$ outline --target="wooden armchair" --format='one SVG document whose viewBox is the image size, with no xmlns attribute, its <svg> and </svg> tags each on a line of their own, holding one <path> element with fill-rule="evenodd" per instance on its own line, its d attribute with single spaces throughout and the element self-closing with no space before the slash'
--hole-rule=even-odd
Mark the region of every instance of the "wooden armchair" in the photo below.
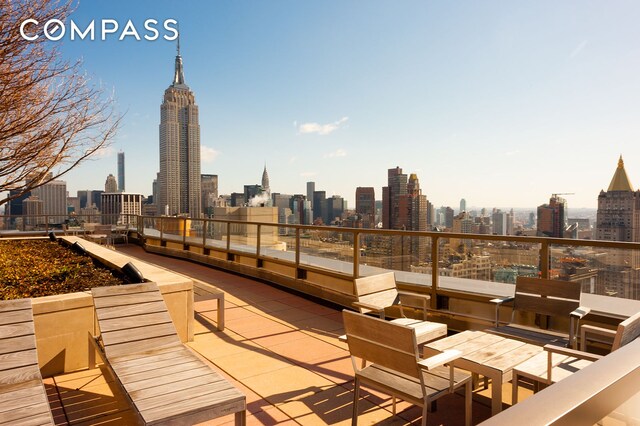
<svg viewBox="0 0 640 426">
<path fill-rule="evenodd" d="M 514 296 L 505 298 L 494 299 L 490 302 L 496 303 L 495 318 L 495 327 L 485 330 L 491 333 L 504 335 L 531 343 L 542 345 L 552 343 L 564 345 L 576 349 L 577 331 L 580 325 L 579 321 L 590 312 L 589 308 L 580 306 L 581 285 L 576 282 L 551 280 L 523 277 L 517 277 Z M 569 320 L 569 333 L 557 332 L 551 330 L 526 326 L 516 323 L 516 314 L 529 312 L 560 319 L 564 318 Z M 500 306 L 510 301 L 512 305 L 511 319 L 507 325 L 501 325 L 499 318 Z"/>
<path fill-rule="evenodd" d="M 447 335 L 447 325 L 441 323 L 411 319 L 404 316 L 403 306 L 421 309 L 423 313 L 423 319 L 426 319 L 430 296 L 411 292 L 399 291 L 396 286 L 395 276 L 392 272 L 354 279 L 354 288 L 357 301 L 352 304 L 362 314 L 372 313 L 378 315 L 380 319 L 385 319 L 385 308 L 395 305 L 399 305 L 402 317 L 391 321 L 397 324 L 402 324 L 416 329 L 419 345 Z"/>
<path fill-rule="evenodd" d="M 457 350 L 448 351 L 426 359 L 420 359 L 415 329 L 358 313 L 345 310 L 343 316 L 347 340 L 355 374 L 354 402 L 352 420 L 353 425 L 357 425 L 359 392 L 362 384 L 393 396 L 393 413 L 395 414 L 395 397 L 422 407 L 422 425 L 426 425 L 428 407 L 432 401 L 463 386 L 465 387 L 465 425 L 471 425 L 472 383 L 470 374 L 454 369 L 453 362 L 462 354 Z M 356 357 L 363 361 L 362 368 L 358 367 Z"/>
<path fill-rule="evenodd" d="M 517 392 L 520 378 L 525 377 L 537 384 L 550 385 L 561 380 L 599 360 L 602 356 L 589 353 L 583 350 L 579 351 L 566 348 L 562 348 L 555 345 L 545 345 L 544 352 L 517 366 L 513 370 L 513 404 L 517 402 Z M 588 325 L 582 325 L 581 330 L 581 349 L 586 348 L 586 343 L 590 336 L 608 336 L 613 338 L 612 352 L 629 343 L 640 336 L 640 311 L 619 324 L 616 331 Z"/>
</svg>

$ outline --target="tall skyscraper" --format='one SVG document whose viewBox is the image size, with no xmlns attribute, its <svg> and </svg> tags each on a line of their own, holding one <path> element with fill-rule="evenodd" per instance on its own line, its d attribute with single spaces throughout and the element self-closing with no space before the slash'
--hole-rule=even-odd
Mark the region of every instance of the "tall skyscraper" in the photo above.
<svg viewBox="0 0 640 426">
<path fill-rule="evenodd" d="M 161 119 L 159 127 L 160 169 L 158 185 L 159 189 L 158 211 L 162 214 L 187 214 L 191 217 L 200 217 L 202 209 L 200 147 L 200 130 L 198 118 L 198 107 L 195 103 L 195 98 L 193 93 L 185 83 L 182 59 L 180 52 L 180 45 L 178 40 L 177 55 L 175 59 L 175 69 L 173 83 L 165 90 L 164 98 L 161 108 Z"/>
<path fill-rule="evenodd" d="M 124 192 L 125 190 L 125 156 L 124 152 L 120 151 L 117 155 L 118 167 L 117 172 L 118 176 L 118 187 L 119 191 Z"/>
<path fill-rule="evenodd" d="M 388 170 L 388 186 L 383 187 L 383 200 L 382 204 L 383 228 L 392 229 L 418 231 L 427 231 L 427 215 L 428 203 L 426 195 L 423 195 L 419 185 L 419 181 L 416 174 L 405 175 L 400 167 Z M 389 251 L 391 262 L 388 267 L 401 270 L 408 270 L 410 265 L 418 265 L 426 259 L 427 247 L 427 242 L 425 237 L 403 238 L 394 237 Z"/>
<path fill-rule="evenodd" d="M 549 203 L 538 206 L 537 213 L 537 235 L 550 237 L 563 238 L 567 222 L 567 203 L 565 199 L 555 194 L 553 194 L 549 201 Z"/>
<path fill-rule="evenodd" d="M 459 213 L 462 213 L 467 211 L 466 203 L 466 199 L 462 198 L 460 201 L 460 206 Z"/>
<path fill-rule="evenodd" d="M 313 194 L 315 191 L 315 182 L 307 182 L 306 185 L 307 192 L 306 195 L 308 201 L 310 202 L 311 208 L 313 208 Z"/>
<path fill-rule="evenodd" d="M 634 190 L 627 175 L 622 157 L 620 157 L 618 165 L 607 191 L 601 191 L 598 197 L 597 221 L 596 238 L 600 240 L 632 242 L 640 242 L 640 190 Z M 597 284 L 597 292 L 605 295 L 636 299 L 640 298 L 640 253 L 636 250 L 609 249 L 603 257 L 599 260 L 601 264 Z"/>
<path fill-rule="evenodd" d="M 263 192 L 267 194 L 269 197 L 271 193 L 268 173 L 266 168 L 266 164 L 265 164 L 261 180 L 261 183 Z"/>
</svg>

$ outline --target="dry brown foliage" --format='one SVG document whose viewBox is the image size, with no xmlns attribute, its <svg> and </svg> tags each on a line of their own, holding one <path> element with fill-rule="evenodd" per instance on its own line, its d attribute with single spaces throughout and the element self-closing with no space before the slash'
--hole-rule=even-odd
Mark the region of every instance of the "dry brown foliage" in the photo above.
<svg viewBox="0 0 640 426">
<path fill-rule="evenodd" d="M 79 61 L 72 63 L 63 59 L 59 50 L 60 42 L 51 42 L 41 35 L 36 41 L 27 41 L 20 36 L 20 25 L 25 19 L 32 18 L 40 22 L 39 30 L 48 19 L 57 18 L 64 22 L 71 11 L 69 1 L 43 0 L 1 0 L 0 5 L 0 196 L 4 191 L 15 190 L 19 191 L 12 198 L 61 176 L 107 145 L 113 137 L 121 118 L 114 111 L 114 100 L 106 97 L 103 89 L 94 85 L 83 75 Z M 9 201 L 9 196 L 0 197 L 0 205 Z"/>
</svg>

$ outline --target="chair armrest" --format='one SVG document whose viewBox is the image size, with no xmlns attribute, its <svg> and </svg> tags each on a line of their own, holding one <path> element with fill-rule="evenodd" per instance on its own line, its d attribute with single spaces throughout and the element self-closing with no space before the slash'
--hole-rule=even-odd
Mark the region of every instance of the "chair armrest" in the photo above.
<svg viewBox="0 0 640 426">
<path fill-rule="evenodd" d="M 377 305 L 375 305 L 363 302 L 362 302 L 357 301 L 352 303 L 352 307 L 353 306 L 360 309 L 365 309 L 377 312 L 384 312 L 385 307 Z"/>
<path fill-rule="evenodd" d="M 585 316 L 590 313 L 590 308 L 586 307 L 580 306 L 572 312 L 570 314 L 571 317 L 581 319 Z"/>
<path fill-rule="evenodd" d="M 418 364 L 420 367 L 428 371 L 441 366 L 447 363 L 449 363 L 461 357 L 462 356 L 462 352 L 458 350 L 446 350 L 441 353 L 419 361 Z"/>
<path fill-rule="evenodd" d="M 431 299 L 431 296 L 427 294 L 413 292 L 401 290 L 398 290 L 398 294 L 401 296 L 405 296 L 414 297 L 422 299 L 427 300 L 427 301 Z"/>
<path fill-rule="evenodd" d="M 568 356 L 586 360 L 591 361 L 596 361 L 602 358 L 602 355 L 593 354 L 586 352 L 568 348 L 547 344 L 543 349 L 550 353 L 555 353 Z"/>
<path fill-rule="evenodd" d="M 490 302 L 493 303 L 497 304 L 499 305 L 504 303 L 513 301 L 515 298 L 514 296 L 511 296 L 503 298 L 499 298 L 491 299 Z"/>
<path fill-rule="evenodd" d="M 515 296 L 508 296 L 510 297 L 490 299 L 490 302 L 495 304 L 495 328 L 499 327 L 499 309 L 501 305 L 507 302 L 510 302 L 515 300 Z"/>
<path fill-rule="evenodd" d="M 616 335 L 616 331 L 595 326 L 585 324 L 580 327 L 580 331 L 581 349 L 585 351 L 586 347 L 587 335 L 594 335 L 607 338 L 613 341 Z"/>
</svg>

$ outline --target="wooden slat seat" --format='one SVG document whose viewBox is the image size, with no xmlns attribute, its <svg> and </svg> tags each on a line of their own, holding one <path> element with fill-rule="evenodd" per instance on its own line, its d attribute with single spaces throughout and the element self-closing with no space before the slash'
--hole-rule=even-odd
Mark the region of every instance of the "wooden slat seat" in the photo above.
<svg viewBox="0 0 640 426">
<path fill-rule="evenodd" d="M 577 282 L 563 281 L 523 277 L 518 277 L 516 282 L 514 296 L 491 300 L 496 304 L 495 315 L 495 327 L 484 330 L 487 332 L 521 340 L 529 343 L 542 345 L 551 344 L 577 348 L 577 332 L 582 318 L 590 312 L 589 308 L 580 306 L 581 285 Z M 566 319 L 569 323 L 568 332 L 562 332 L 522 325 L 517 323 L 516 313 L 532 313 L 556 319 Z M 504 303 L 512 303 L 511 317 L 509 323 L 505 325 L 501 324 L 499 316 L 500 308 Z"/>
<path fill-rule="evenodd" d="M 207 364 L 180 341 L 161 294 L 155 282 L 131 285 L 94 288 L 92 292 L 101 334 L 97 341 L 96 346 L 134 406 L 142 422 L 149 425 L 164 424 L 193 424 L 235 412 L 236 424 L 244 424 L 246 420 L 246 396 Z"/>
<path fill-rule="evenodd" d="M 38 362 L 31 299 L 20 299 L 16 300 L 0 301 L 0 425 L 50 425 L 54 424 L 45 388 L 43 384 Z"/>
<path fill-rule="evenodd" d="M 468 426 L 471 421 L 471 375 L 455 369 L 452 364 L 461 354 L 457 351 L 450 351 L 424 360 L 420 359 L 415 329 L 362 314 L 344 310 L 343 315 L 346 337 L 355 373 L 355 385 L 352 424 L 357 424 L 358 412 L 359 390 L 361 385 L 368 386 L 393 396 L 393 411 L 395 415 L 395 397 L 422 407 L 422 426 L 427 424 L 427 408 L 432 401 L 461 387 L 465 386 L 465 422 Z M 362 367 L 358 367 L 357 359 L 362 360 Z M 443 367 L 444 363 L 449 363 L 449 367 Z"/>
</svg>

